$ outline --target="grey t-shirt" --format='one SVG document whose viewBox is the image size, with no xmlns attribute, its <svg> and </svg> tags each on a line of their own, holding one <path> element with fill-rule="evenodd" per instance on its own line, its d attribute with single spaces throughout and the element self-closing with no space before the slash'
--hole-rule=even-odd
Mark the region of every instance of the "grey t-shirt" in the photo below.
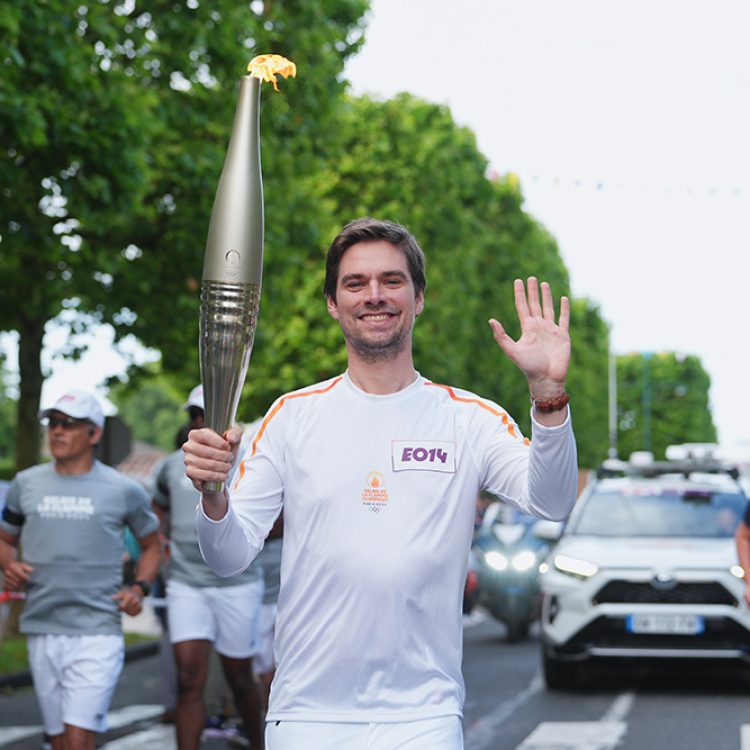
<svg viewBox="0 0 750 750">
<path fill-rule="evenodd" d="M 20 472 L 10 484 L 0 528 L 17 538 L 20 534 L 24 562 L 33 565 L 20 624 L 22 632 L 32 634 L 115 634 L 121 632 L 121 614 L 112 598 L 122 587 L 125 526 L 129 527 L 135 537 L 141 539 L 158 529 L 158 520 L 150 508 L 146 492 L 136 481 L 95 460 L 91 471 L 82 475 L 64 475 L 56 472 L 53 463 L 39 465 Z"/>
<path fill-rule="evenodd" d="M 263 571 L 264 583 L 264 590 L 263 605 L 277 603 L 280 585 L 280 577 L 281 557 L 283 541 L 283 537 L 279 537 L 271 539 L 266 539 L 264 546 L 254 561 L 261 565 Z"/>
<path fill-rule="evenodd" d="M 195 514 L 201 495 L 193 486 L 186 474 L 182 451 L 176 451 L 167 457 L 157 471 L 154 494 L 154 501 L 169 514 L 170 561 L 169 578 L 194 587 L 234 586 L 259 580 L 261 573 L 260 566 L 253 563 L 240 575 L 228 578 L 218 577 L 206 564 L 200 552 L 195 524 Z"/>
</svg>

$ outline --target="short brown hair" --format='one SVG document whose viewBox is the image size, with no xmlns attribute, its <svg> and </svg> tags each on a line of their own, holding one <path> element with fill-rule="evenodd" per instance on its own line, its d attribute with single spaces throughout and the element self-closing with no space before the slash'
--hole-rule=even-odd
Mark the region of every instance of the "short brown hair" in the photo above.
<svg viewBox="0 0 750 750">
<path fill-rule="evenodd" d="M 425 264 L 424 254 L 414 236 L 401 224 L 369 217 L 363 217 L 348 223 L 332 242 L 326 257 L 326 274 L 323 291 L 324 295 L 336 302 L 336 289 L 341 258 L 350 247 L 361 242 L 386 241 L 404 253 L 416 294 L 423 293 L 426 287 Z"/>
</svg>

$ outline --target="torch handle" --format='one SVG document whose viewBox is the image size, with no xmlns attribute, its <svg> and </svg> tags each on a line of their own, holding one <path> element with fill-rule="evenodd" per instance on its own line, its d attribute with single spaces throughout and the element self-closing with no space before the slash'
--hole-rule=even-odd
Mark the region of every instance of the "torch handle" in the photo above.
<svg viewBox="0 0 750 750">
<path fill-rule="evenodd" d="M 260 298 L 260 284 L 218 282 L 204 280 L 201 289 L 200 326 L 200 356 L 206 425 L 221 435 L 233 424 L 247 372 L 255 334 Z M 204 485 L 206 491 L 217 492 L 222 490 L 222 483 L 209 482 Z"/>
</svg>

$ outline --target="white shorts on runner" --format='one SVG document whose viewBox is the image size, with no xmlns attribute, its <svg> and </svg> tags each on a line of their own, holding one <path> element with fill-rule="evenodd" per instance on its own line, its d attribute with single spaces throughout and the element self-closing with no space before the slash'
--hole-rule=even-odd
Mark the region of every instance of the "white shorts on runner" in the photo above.
<svg viewBox="0 0 750 750">
<path fill-rule="evenodd" d="M 266 724 L 266 750 L 341 750 L 435 750 L 463 750 L 463 738 L 461 720 L 457 715 L 416 721 L 392 723 L 345 723 L 294 721 L 272 721 Z"/>
<path fill-rule="evenodd" d="M 65 723 L 94 732 L 104 732 L 107 728 L 106 719 L 116 685 L 123 667 L 124 655 L 124 641 L 121 634 L 94 635 L 31 634 L 27 637 L 29 663 L 46 733 L 52 736 L 63 734 Z"/>
<path fill-rule="evenodd" d="M 277 603 L 270 604 L 263 604 L 261 608 L 259 622 L 259 630 L 258 651 L 254 658 L 253 664 L 253 668 L 256 674 L 263 674 L 275 670 L 274 643 L 275 624 L 277 609 Z"/>
<path fill-rule="evenodd" d="M 246 658 L 254 656 L 258 649 L 258 625 L 263 593 L 263 579 L 254 582 L 222 587 L 192 587 L 178 581 L 169 581 L 167 585 L 167 611 L 170 639 L 172 644 L 192 640 L 210 640 L 219 654 L 232 658 Z"/>
</svg>

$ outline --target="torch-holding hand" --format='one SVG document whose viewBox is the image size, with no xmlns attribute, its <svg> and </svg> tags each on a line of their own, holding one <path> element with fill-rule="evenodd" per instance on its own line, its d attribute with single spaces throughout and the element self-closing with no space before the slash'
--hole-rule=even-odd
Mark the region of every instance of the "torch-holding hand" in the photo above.
<svg viewBox="0 0 750 750">
<path fill-rule="evenodd" d="M 209 427 L 190 431 L 188 439 L 182 448 L 187 475 L 197 490 L 202 493 L 204 509 L 207 515 L 214 520 L 220 520 L 226 513 L 228 503 L 225 491 L 205 491 L 204 482 L 217 483 L 224 487 L 232 468 L 236 461 L 242 437 L 242 430 L 236 426 L 227 430 L 222 437 Z"/>
</svg>

